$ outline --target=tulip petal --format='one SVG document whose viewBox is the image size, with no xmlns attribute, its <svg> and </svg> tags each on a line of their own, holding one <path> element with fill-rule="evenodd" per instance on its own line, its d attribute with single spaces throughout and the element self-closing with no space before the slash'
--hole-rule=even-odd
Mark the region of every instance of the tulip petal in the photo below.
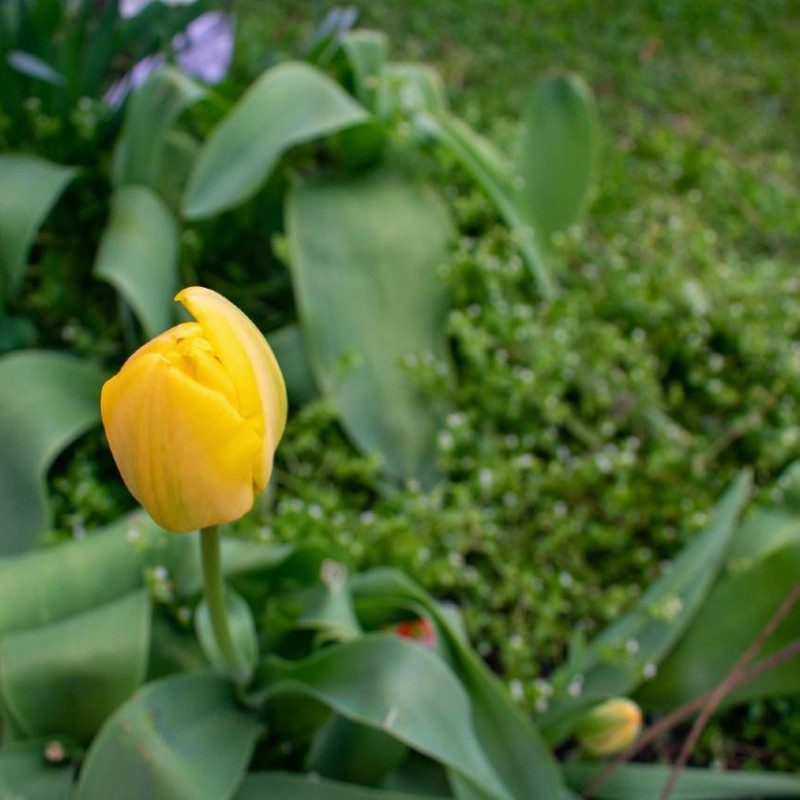
<svg viewBox="0 0 800 800">
<path fill-rule="evenodd" d="M 263 437 L 263 444 L 254 473 L 254 484 L 256 491 L 262 491 L 271 475 L 273 456 L 286 424 L 287 412 L 287 399 L 284 381 L 276 359 L 263 335 L 251 320 L 232 303 L 214 291 L 201 287 L 190 287 L 181 291 L 175 299 L 183 304 L 202 327 L 205 336 L 213 346 L 215 353 L 232 379 L 238 394 L 240 411 Z"/>
<path fill-rule="evenodd" d="M 237 519 L 253 506 L 253 466 L 260 452 L 261 440 L 252 427 L 222 394 L 204 387 L 170 364 L 164 356 L 151 350 L 130 359 L 119 373 L 104 385 L 101 397 L 101 412 L 109 443 L 125 483 L 131 493 L 162 527 L 179 533 Z"/>
</svg>

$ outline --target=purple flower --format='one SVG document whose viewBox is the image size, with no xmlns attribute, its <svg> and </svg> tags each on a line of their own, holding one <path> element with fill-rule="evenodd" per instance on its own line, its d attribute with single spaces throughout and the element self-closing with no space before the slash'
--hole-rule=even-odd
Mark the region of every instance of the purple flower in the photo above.
<svg viewBox="0 0 800 800">
<path fill-rule="evenodd" d="M 172 43 L 178 65 L 189 75 L 199 78 L 209 84 L 219 83 L 226 75 L 232 61 L 234 38 L 234 21 L 232 16 L 217 12 L 208 12 L 199 16 L 190 23 L 183 32 L 173 38 Z"/>
<path fill-rule="evenodd" d="M 104 95 L 104 103 L 113 108 L 118 108 L 123 102 L 129 92 L 144 83 L 148 77 L 166 62 L 166 56 L 161 53 L 155 53 L 137 62 L 127 74 L 113 84 Z"/>
</svg>

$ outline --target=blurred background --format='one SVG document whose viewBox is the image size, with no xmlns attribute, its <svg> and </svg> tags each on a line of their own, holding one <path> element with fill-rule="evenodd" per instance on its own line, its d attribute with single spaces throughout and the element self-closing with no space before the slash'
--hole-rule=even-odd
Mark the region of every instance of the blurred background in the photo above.
<svg viewBox="0 0 800 800">
<path fill-rule="evenodd" d="M 438 597 L 461 604 L 471 639 L 517 700 L 531 711 L 547 708 L 548 676 L 578 631 L 589 637 L 627 608 L 684 543 L 705 525 L 713 503 L 740 467 L 753 467 L 760 503 L 787 503 L 787 471 L 800 454 L 800 169 L 797 158 L 800 130 L 800 6 L 792 0 L 612 3 L 481 0 L 391 3 L 211 2 L 4 0 L 0 6 L 0 226 L 0 498 L 12 510 L 0 531 L 6 553 L 87 534 L 133 508 L 97 427 L 96 389 L 142 341 L 176 321 L 170 298 L 178 287 L 198 283 L 217 289 L 242 307 L 268 335 L 287 375 L 293 410 L 270 493 L 239 526 L 240 534 L 271 541 L 319 542 L 355 568 L 392 564 L 413 575 Z M 695 763 L 794 769 L 800 764 L 800 703 L 787 698 L 757 701 L 729 712 L 704 733 Z M 523 180 L 531 140 L 554 148 L 546 183 Z M 328 78 L 323 86 L 299 71 L 269 85 L 256 82 L 289 60 L 311 64 Z M 264 107 L 232 119 L 249 89 L 264 92 Z M 371 69 L 392 64 L 395 83 L 383 94 Z M 346 38 L 357 28 L 378 34 Z"/>
</svg>

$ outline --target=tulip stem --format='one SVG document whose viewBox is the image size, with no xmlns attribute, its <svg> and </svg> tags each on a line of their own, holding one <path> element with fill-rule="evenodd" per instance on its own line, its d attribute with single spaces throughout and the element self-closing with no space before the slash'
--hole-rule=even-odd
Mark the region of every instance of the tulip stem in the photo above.
<svg viewBox="0 0 800 800">
<path fill-rule="evenodd" d="M 230 630 L 225 600 L 225 589 L 221 566 L 220 535 L 216 525 L 200 530 L 201 552 L 204 592 L 213 631 L 219 650 L 226 662 L 230 676 L 238 683 L 243 683 L 245 672 L 241 664 Z"/>
</svg>

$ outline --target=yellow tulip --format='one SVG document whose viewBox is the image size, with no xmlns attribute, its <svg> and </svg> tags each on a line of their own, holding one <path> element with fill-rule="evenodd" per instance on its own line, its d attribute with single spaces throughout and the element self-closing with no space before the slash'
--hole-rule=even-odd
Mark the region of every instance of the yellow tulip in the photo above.
<svg viewBox="0 0 800 800">
<path fill-rule="evenodd" d="M 628 698 L 613 698 L 597 705 L 583 717 L 576 730 L 576 736 L 586 751 L 595 756 L 606 756 L 618 754 L 628 749 L 638 737 L 642 726 L 642 712 L 638 705 Z"/>
<path fill-rule="evenodd" d="M 101 415 L 111 450 L 126 486 L 157 523 L 168 530 L 184 532 L 238 519 L 252 507 L 255 496 L 265 488 L 271 473 L 274 454 L 286 424 L 287 400 L 283 377 L 271 349 L 253 322 L 231 302 L 212 290 L 191 286 L 175 296 L 197 321 L 177 325 L 138 349 L 102 388 Z"/>
</svg>

